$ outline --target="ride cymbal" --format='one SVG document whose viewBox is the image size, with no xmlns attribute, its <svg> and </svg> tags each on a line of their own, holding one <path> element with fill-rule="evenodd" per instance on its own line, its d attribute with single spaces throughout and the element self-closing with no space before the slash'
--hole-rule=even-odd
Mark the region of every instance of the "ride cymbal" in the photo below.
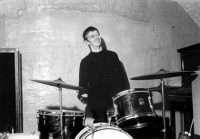
<svg viewBox="0 0 200 139">
<path fill-rule="evenodd" d="M 192 71 L 174 71 L 172 72 L 162 69 L 152 74 L 143 75 L 131 78 L 131 80 L 147 80 L 156 79 L 160 79 L 172 77 L 182 76 L 196 73 Z"/>
</svg>

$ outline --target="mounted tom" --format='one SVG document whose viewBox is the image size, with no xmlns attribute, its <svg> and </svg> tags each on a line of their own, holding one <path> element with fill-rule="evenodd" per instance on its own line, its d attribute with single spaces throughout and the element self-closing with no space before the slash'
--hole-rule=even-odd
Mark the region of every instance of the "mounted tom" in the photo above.
<svg viewBox="0 0 200 139">
<path fill-rule="evenodd" d="M 151 119 L 155 117 L 156 116 L 153 107 L 152 100 L 150 92 L 146 89 L 141 88 L 137 88 L 135 89 L 131 89 L 120 92 L 113 98 L 114 105 L 117 115 L 116 113 L 117 119 L 116 117 L 118 126 L 124 129 L 131 129 L 140 128 L 148 125 L 151 121 Z"/>
</svg>

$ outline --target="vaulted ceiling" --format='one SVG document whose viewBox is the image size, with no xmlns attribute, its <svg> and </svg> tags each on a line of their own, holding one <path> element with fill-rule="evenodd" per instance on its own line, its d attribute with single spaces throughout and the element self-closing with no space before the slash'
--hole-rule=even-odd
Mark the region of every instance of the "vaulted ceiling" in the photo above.
<svg viewBox="0 0 200 139">
<path fill-rule="evenodd" d="M 101 13 L 118 14 L 118 15 L 127 17 L 132 19 L 137 20 L 148 22 L 149 21 L 151 16 L 152 5 L 157 2 L 158 3 L 169 3 L 178 5 L 182 7 L 199 27 L 200 27 L 200 0 L 0 0 L 0 15 L 8 16 L 13 17 L 17 17 L 23 15 L 24 12 L 29 12 L 33 11 L 40 12 L 47 9 L 74 10 L 84 12 L 94 12 Z"/>
<path fill-rule="evenodd" d="M 200 0 L 176 0 L 185 10 L 195 22 L 200 28 Z"/>
</svg>

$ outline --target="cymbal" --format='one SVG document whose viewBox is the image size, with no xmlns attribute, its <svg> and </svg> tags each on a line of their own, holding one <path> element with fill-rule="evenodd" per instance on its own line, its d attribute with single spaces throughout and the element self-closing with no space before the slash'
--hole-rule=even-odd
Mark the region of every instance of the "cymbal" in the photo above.
<svg viewBox="0 0 200 139">
<path fill-rule="evenodd" d="M 165 90 L 173 90 L 182 88 L 183 87 L 175 86 L 171 86 L 165 85 L 163 86 Z M 159 86 L 155 87 L 148 88 L 149 91 L 157 91 L 161 92 L 162 88 L 161 83 Z"/>
<path fill-rule="evenodd" d="M 131 80 L 147 80 L 156 79 L 160 79 L 172 77 L 182 76 L 196 73 L 197 72 L 189 71 L 175 71 L 171 72 L 163 69 L 160 69 L 160 70 L 152 74 L 144 75 L 139 76 L 131 78 Z"/>
<path fill-rule="evenodd" d="M 65 83 L 61 78 L 57 78 L 59 79 L 51 81 L 45 80 L 36 80 L 34 79 L 30 81 L 32 81 L 44 84 L 52 86 L 64 88 L 69 89 L 83 91 L 87 91 L 87 89 L 85 89 L 85 88 L 72 85 Z"/>
</svg>

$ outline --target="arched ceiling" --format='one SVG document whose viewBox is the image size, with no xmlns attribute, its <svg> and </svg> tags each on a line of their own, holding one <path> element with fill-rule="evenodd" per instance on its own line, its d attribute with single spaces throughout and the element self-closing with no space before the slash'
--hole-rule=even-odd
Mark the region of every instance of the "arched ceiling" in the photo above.
<svg viewBox="0 0 200 139">
<path fill-rule="evenodd" d="M 156 1 L 162 2 L 161 1 L 166 2 L 167 0 L 0 0 L 0 15 L 2 15 L 12 17 L 17 17 L 23 15 L 24 12 L 40 12 L 47 9 L 51 9 L 72 10 L 84 12 L 89 12 L 104 13 L 115 14 L 136 20 L 147 22 L 149 21 L 152 15 L 151 14 L 152 3 Z M 168 0 L 169 3 L 170 2 L 175 2 L 182 6 L 184 10 L 188 13 L 200 28 L 200 0 Z"/>
<path fill-rule="evenodd" d="M 196 23 L 200 28 L 200 0 L 176 0 L 185 10 Z"/>
<path fill-rule="evenodd" d="M 84 12 L 90 12 L 103 13 L 116 14 L 130 18 L 132 18 L 138 20 L 147 21 L 148 19 L 148 11 L 150 7 L 151 1 L 152 0 L 0 0 L 0 13 L 4 15 L 15 16 L 20 16 L 25 11 L 34 11 L 39 12 L 43 10 L 50 9 L 55 9 L 72 10 Z"/>
</svg>

